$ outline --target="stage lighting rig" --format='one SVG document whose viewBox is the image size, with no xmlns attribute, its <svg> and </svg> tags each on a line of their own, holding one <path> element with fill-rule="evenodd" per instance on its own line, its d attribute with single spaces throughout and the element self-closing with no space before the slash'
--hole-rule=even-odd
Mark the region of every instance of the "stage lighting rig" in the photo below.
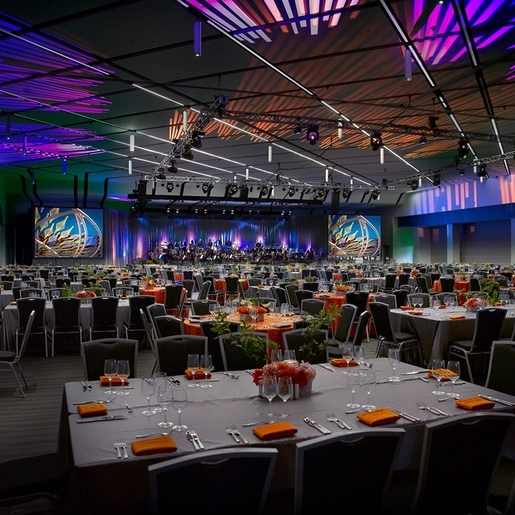
<svg viewBox="0 0 515 515">
<path fill-rule="evenodd" d="M 371 137 L 370 139 L 370 143 L 373 151 L 377 151 L 381 148 L 383 144 L 382 137 L 382 133 L 378 132 L 374 132 Z"/>
<path fill-rule="evenodd" d="M 306 137 L 308 141 L 311 145 L 315 145 L 317 142 L 319 138 L 318 126 L 315 124 L 310 124 L 307 129 L 306 136 Z"/>
</svg>

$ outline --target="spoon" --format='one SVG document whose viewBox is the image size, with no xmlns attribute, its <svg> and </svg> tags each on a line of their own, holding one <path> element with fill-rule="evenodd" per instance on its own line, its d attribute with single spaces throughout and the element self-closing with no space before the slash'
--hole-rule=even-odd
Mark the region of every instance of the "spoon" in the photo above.
<svg viewBox="0 0 515 515">
<path fill-rule="evenodd" d="M 135 435 L 135 438 L 144 438 L 149 437 L 155 435 L 159 435 L 166 436 L 170 435 L 170 432 L 151 432 L 153 433 L 148 433 L 139 435 Z"/>
<path fill-rule="evenodd" d="M 130 414 L 131 413 L 133 412 L 133 408 L 126 403 L 125 406 Z"/>
</svg>

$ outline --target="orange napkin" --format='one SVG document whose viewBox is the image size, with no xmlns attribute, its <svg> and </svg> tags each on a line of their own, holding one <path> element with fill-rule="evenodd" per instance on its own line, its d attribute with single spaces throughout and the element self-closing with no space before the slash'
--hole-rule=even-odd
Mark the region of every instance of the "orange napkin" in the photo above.
<svg viewBox="0 0 515 515">
<path fill-rule="evenodd" d="M 370 426 L 374 426 L 392 423 L 397 421 L 400 417 L 398 414 L 392 411 L 385 408 L 380 408 L 375 410 L 368 412 L 358 414 L 357 417 L 360 421 Z"/>
<path fill-rule="evenodd" d="M 100 380 L 101 386 L 106 387 L 110 386 L 109 385 L 109 379 L 105 376 L 100 376 Z M 115 376 L 112 380 L 111 386 L 122 386 L 122 381 L 119 377 Z M 125 378 L 125 382 L 124 383 L 126 387 L 129 383 L 129 380 Z"/>
<path fill-rule="evenodd" d="M 358 362 L 351 360 L 348 366 L 346 360 L 342 358 L 334 358 L 332 359 L 331 360 L 331 364 L 337 367 L 358 366 Z"/>
<path fill-rule="evenodd" d="M 454 320 L 464 319 L 466 317 L 463 315 L 451 315 L 450 314 L 449 319 Z"/>
<path fill-rule="evenodd" d="M 77 410 L 81 417 L 103 416 L 107 414 L 107 409 L 105 405 L 101 403 L 96 404 L 89 404 L 81 405 L 77 406 Z"/>
<path fill-rule="evenodd" d="M 401 306 L 400 309 L 403 310 L 408 310 L 408 311 L 413 309 L 413 307 L 411 306 Z"/>
<path fill-rule="evenodd" d="M 8 304 L 12 305 L 16 305 L 16 301 L 12 301 Z"/>
<path fill-rule="evenodd" d="M 444 304 L 440 304 L 439 309 L 446 309 L 446 305 Z"/>
<path fill-rule="evenodd" d="M 492 408 L 495 406 L 495 402 L 486 400 L 480 397 L 476 396 L 474 397 L 464 399 L 456 400 L 456 406 L 457 406 L 463 409 L 470 410 L 480 410 Z"/>
<path fill-rule="evenodd" d="M 444 374 L 442 378 L 441 379 L 442 383 L 443 381 L 447 381 L 449 380 L 449 376 L 453 376 L 456 375 L 455 373 L 450 370 L 446 369 L 436 369 L 440 372 L 438 373 Z M 433 371 L 431 370 L 428 371 L 428 376 L 431 377 L 433 377 Z"/>
<path fill-rule="evenodd" d="M 423 315 L 423 312 L 421 311 L 410 311 L 409 314 L 412 315 Z"/>
<path fill-rule="evenodd" d="M 177 448 L 176 444 L 170 436 L 158 436 L 160 437 L 150 438 L 132 442 L 131 445 L 132 451 L 136 456 L 154 454 L 175 452 Z"/>
<path fill-rule="evenodd" d="M 287 437 L 294 435 L 298 431 L 296 427 L 287 422 L 277 422 L 272 424 L 267 424 L 253 428 L 253 432 L 256 436 L 262 440 L 270 440 L 282 438 Z"/>
<path fill-rule="evenodd" d="M 189 380 L 195 379 L 196 380 L 205 379 L 205 375 L 203 371 L 200 370 L 195 372 L 194 376 L 194 378 L 192 373 L 189 369 L 185 371 L 186 378 Z M 211 378 L 211 373 L 208 373 L 207 378 Z"/>
</svg>

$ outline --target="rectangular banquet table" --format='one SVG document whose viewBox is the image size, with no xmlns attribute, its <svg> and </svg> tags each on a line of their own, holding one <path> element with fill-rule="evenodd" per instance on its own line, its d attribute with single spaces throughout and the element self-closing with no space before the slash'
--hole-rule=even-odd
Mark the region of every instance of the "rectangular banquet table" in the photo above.
<svg viewBox="0 0 515 515">
<path fill-rule="evenodd" d="M 4 318 L 2 326 L 4 350 L 14 349 L 15 337 L 15 333 L 18 323 L 18 313 L 16 305 L 8 305 L 3 312 Z M 129 301 L 124 299 L 120 299 L 117 312 L 117 324 L 120 336 L 122 333 L 122 328 L 123 324 L 129 321 L 130 315 Z M 89 329 L 91 322 L 91 303 L 83 303 L 80 309 L 80 321 L 84 329 Z M 53 305 L 51 301 L 46 301 L 45 322 L 49 327 L 53 327 L 55 323 L 55 318 Z"/>
<path fill-rule="evenodd" d="M 426 308 L 417 310 L 423 315 L 412 315 L 407 311 L 399 309 L 391 310 L 392 323 L 395 331 L 415 332 L 419 337 L 422 347 L 423 358 L 426 364 L 430 364 L 433 359 L 443 359 L 447 360 L 450 341 L 472 339 L 474 333 L 476 316 L 476 312 L 466 312 L 466 308 L 458 307 L 452 312 L 447 309 L 440 309 Z M 511 337 L 515 322 L 515 314 L 509 311 L 503 323 L 500 338 Z M 455 314 L 463 315 L 464 319 L 453 320 L 448 317 Z"/>
<path fill-rule="evenodd" d="M 157 424 L 163 417 L 159 414 L 148 417 L 141 414 L 146 405 L 146 400 L 140 392 L 141 378 L 130 379 L 130 395 L 117 398 L 107 406 L 110 414 L 125 414 L 127 419 L 77 424 L 78 417 L 74 403 L 91 399 L 107 398 L 99 382 L 92 382 L 93 390 L 85 392 L 79 382 L 67 383 L 64 388 L 60 441 L 68 448 L 73 464 L 74 487 L 76 491 L 74 513 L 116 513 L 146 515 L 149 511 L 147 468 L 150 464 L 195 452 L 184 433 L 171 433 L 177 448 L 175 453 L 136 457 L 132 454 L 130 444 L 137 434 L 159 431 Z M 299 430 L 295 436 L 266 442 L 259 440 L 253 433 L 251 427 L 242 427 L 243 422 L 266 422 L 262 414 L 268 411 L 268 401 L 260 397 L 250 375 L 243 371 L 234 371 L 240 377 L 234 380 L 220 373 L 213 373 L 212 388 L 188 388 L 189 403 L 182 413 L 182 423 L 195 430 L 208 450 L 238 446 L 226 431 L 227 426 L 234 424 L 253 446 L 273 446 L 280 451 L 272 485 L 274 491 L 293 487 L 295 462 L 295 443 L 321 436 L 320 432 L 303 422 L 307 415 L 335 433 L 342 430 L 324 419 L 327 413 L 333 412 L 355 430 L 368 430 L 373 429 L 358 421 L 355 413 L 347 414 L 345 404 L 351 401 L 351 394 L 345 383 L 344 369 L 336 368 L 332 372 L 316 365 L 317 376 L 314 381 L 311 395 L 287 402 L 286 411 L 292 415 L 288 420 Z M 389 407 L 406 412 L 419 418 L 420 422 L 413 423 L 402 418 L 387 427 L 403 427 L 407 432 L 396 467 L 416 466 L 419 461 L 424 424 L 439 417 L 417 407 L 417 400 L 441 408 L 451 416 L 468 413 L 456 407 L 453 400 L 438 404 L 432 392 L 436 385 L 434 379 L 424 382 L 416 376 L 401 376 L 404 380 L 397 383 L 386 382 L 378 384 L 372 393 L 370 401 L 379 407 Z M 514 402 L 515 398 L 467 382 L 455 386 L 455 391 L 465 397 L 485 393 Z M 370 360 L 380 382 L 386 379 L 392 372 L 386 358 Z M 113 443 L 120 438 L 128 442 L 129 459 L 117 459 Z M 275 414 L 283 411 L 282 400 L 274 399 L 272 409 Z M 366 401 L 366 392 L 359 390 L 354 398 L 359 404 Z M 401 362 L 398 373 L 420 369 Z M 496 403 L 494 410 L 511 411 L 515 409 Z M 177 414 L 170 408 L 168 419 L 177 421 Z M 124 406 L 126 402 L 135 410 L 130 414 Z M 444 385 L 443 389 L 450 392 L 450 385 Z M 188 381 L 181 376 L 180 381 L 184 385 Z"/>
</svg>

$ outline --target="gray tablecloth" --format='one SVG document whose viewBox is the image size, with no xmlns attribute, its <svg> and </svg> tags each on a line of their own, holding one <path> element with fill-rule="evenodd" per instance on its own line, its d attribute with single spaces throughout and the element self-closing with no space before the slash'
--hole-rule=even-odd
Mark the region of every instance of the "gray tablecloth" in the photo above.
<svg viewBox="0 0 515 515">
<path fill-rule="evenodd" d="M 107 398 L 102 387 L 94 381 L 92 391 L 84 392 L 79 382 L 66 383 L 64 393 L 61 440 L 69 443 L 82 493 L 79 503 L 82 507 L 88 506 L 90 513 L 111 512 L 149 514 L 149 501 L 147 485 L 147 468 L 149 464 L 193 452 L 193 448 L 184 433 L 171 433 L 178 448 L 177 453 L 138 457 L 132 454 L 130 444 L 137 434 L 159 431 L 157 424 L 163 417 L 159 414 L 149 417 L 141 414 L 147 402 L 140 392 L 141 379 L 132 379 L 129 384 L 134 387 L 129 396 L 118 397 L 108 405 L 110 414 L 126 414 L 128 419 L 105 422 L 77 424 L 78 417 L 74 402 Z M 218 372 L 212 375 L 220 381 L 211 383 L 213 388 L 188 388 L 189 403 L 182 415 L 182 423 L 196 430 L 207 450 L 237 445 L 226 432 L 226 427 L 234 423 L 252 445 L 266 445 L 278 448 L 279 457 L 272 489 L 283 489 L 293 486 L 295 461 L 295 443 L 322 435 L 318 431 L 305 423 L 302 418 L 309 416 L 334 432 L 341 431 L 336 425 L 325 420 L 326 414 L 332 412 L 343 419 L 356 431 L 371 429 L 356 419 L 356 413 L 346 414 L 346 404 L 352 400 L 341 367 L 332 372 L 317 366 L 317 376 L 314 381 L 311 395 L 287 402 L 286 410 L 292 416 L 287 420 L 299 429 L 294 437 L 264 443 L 253 435 L 252 428 L 242 427 L 243 422 L 266 421 L 262 414 L 268 411 L 267 401 L 260 397 L 250 375 L 241 370 L 236 381 Z M 439 404 L 432 392 L 436 387 L 435 381 L 424 382 L 415 377 L 403 375 L 401 383 L 382 383 L 377 385 L 369 400 L 379 407 L 389 407 L 407 412 L 419 418 L 420 422 L 414 423 L 401 419 L 392 425 L 406 429 L 407 433 L 396 467 L 416 466 L 419 459 L 424 423 L 440 418 L 417 407 L 417 401 L 437 406 L 452 415 L 466 413 L 455 405 L 453 400 Z M 392 373 L 387 359 L 371 360 L 379 382 L 386 379 Z M 469 383 L 455 386 L 456 391 L 464 397 L 493 392 Z M 114 443 L 119 437 L 129 443 L 129 460 L 116 459 Z M 366 392 L 359 389 L 354 399 L 362 405 L 366 400 Z M 277 414 L 284 410 L 280 400 L 274 399 L 272 409 Z M 417 369 L 401 362 L 398 373 Z M 177 414 L 170 407 L 169 418 L 176 422 Z M 135 409 L 131 414 L 126 411 L 125 402 Z M 496 395 L 515 402 L 515 397 Z M 497 405 L 494 409 L 509 410 L 505 406 Z M 441 387 L 450 392 L 450 385 Z M 182 376 L 181 382 L 188 383 Z"/>
</svg>

